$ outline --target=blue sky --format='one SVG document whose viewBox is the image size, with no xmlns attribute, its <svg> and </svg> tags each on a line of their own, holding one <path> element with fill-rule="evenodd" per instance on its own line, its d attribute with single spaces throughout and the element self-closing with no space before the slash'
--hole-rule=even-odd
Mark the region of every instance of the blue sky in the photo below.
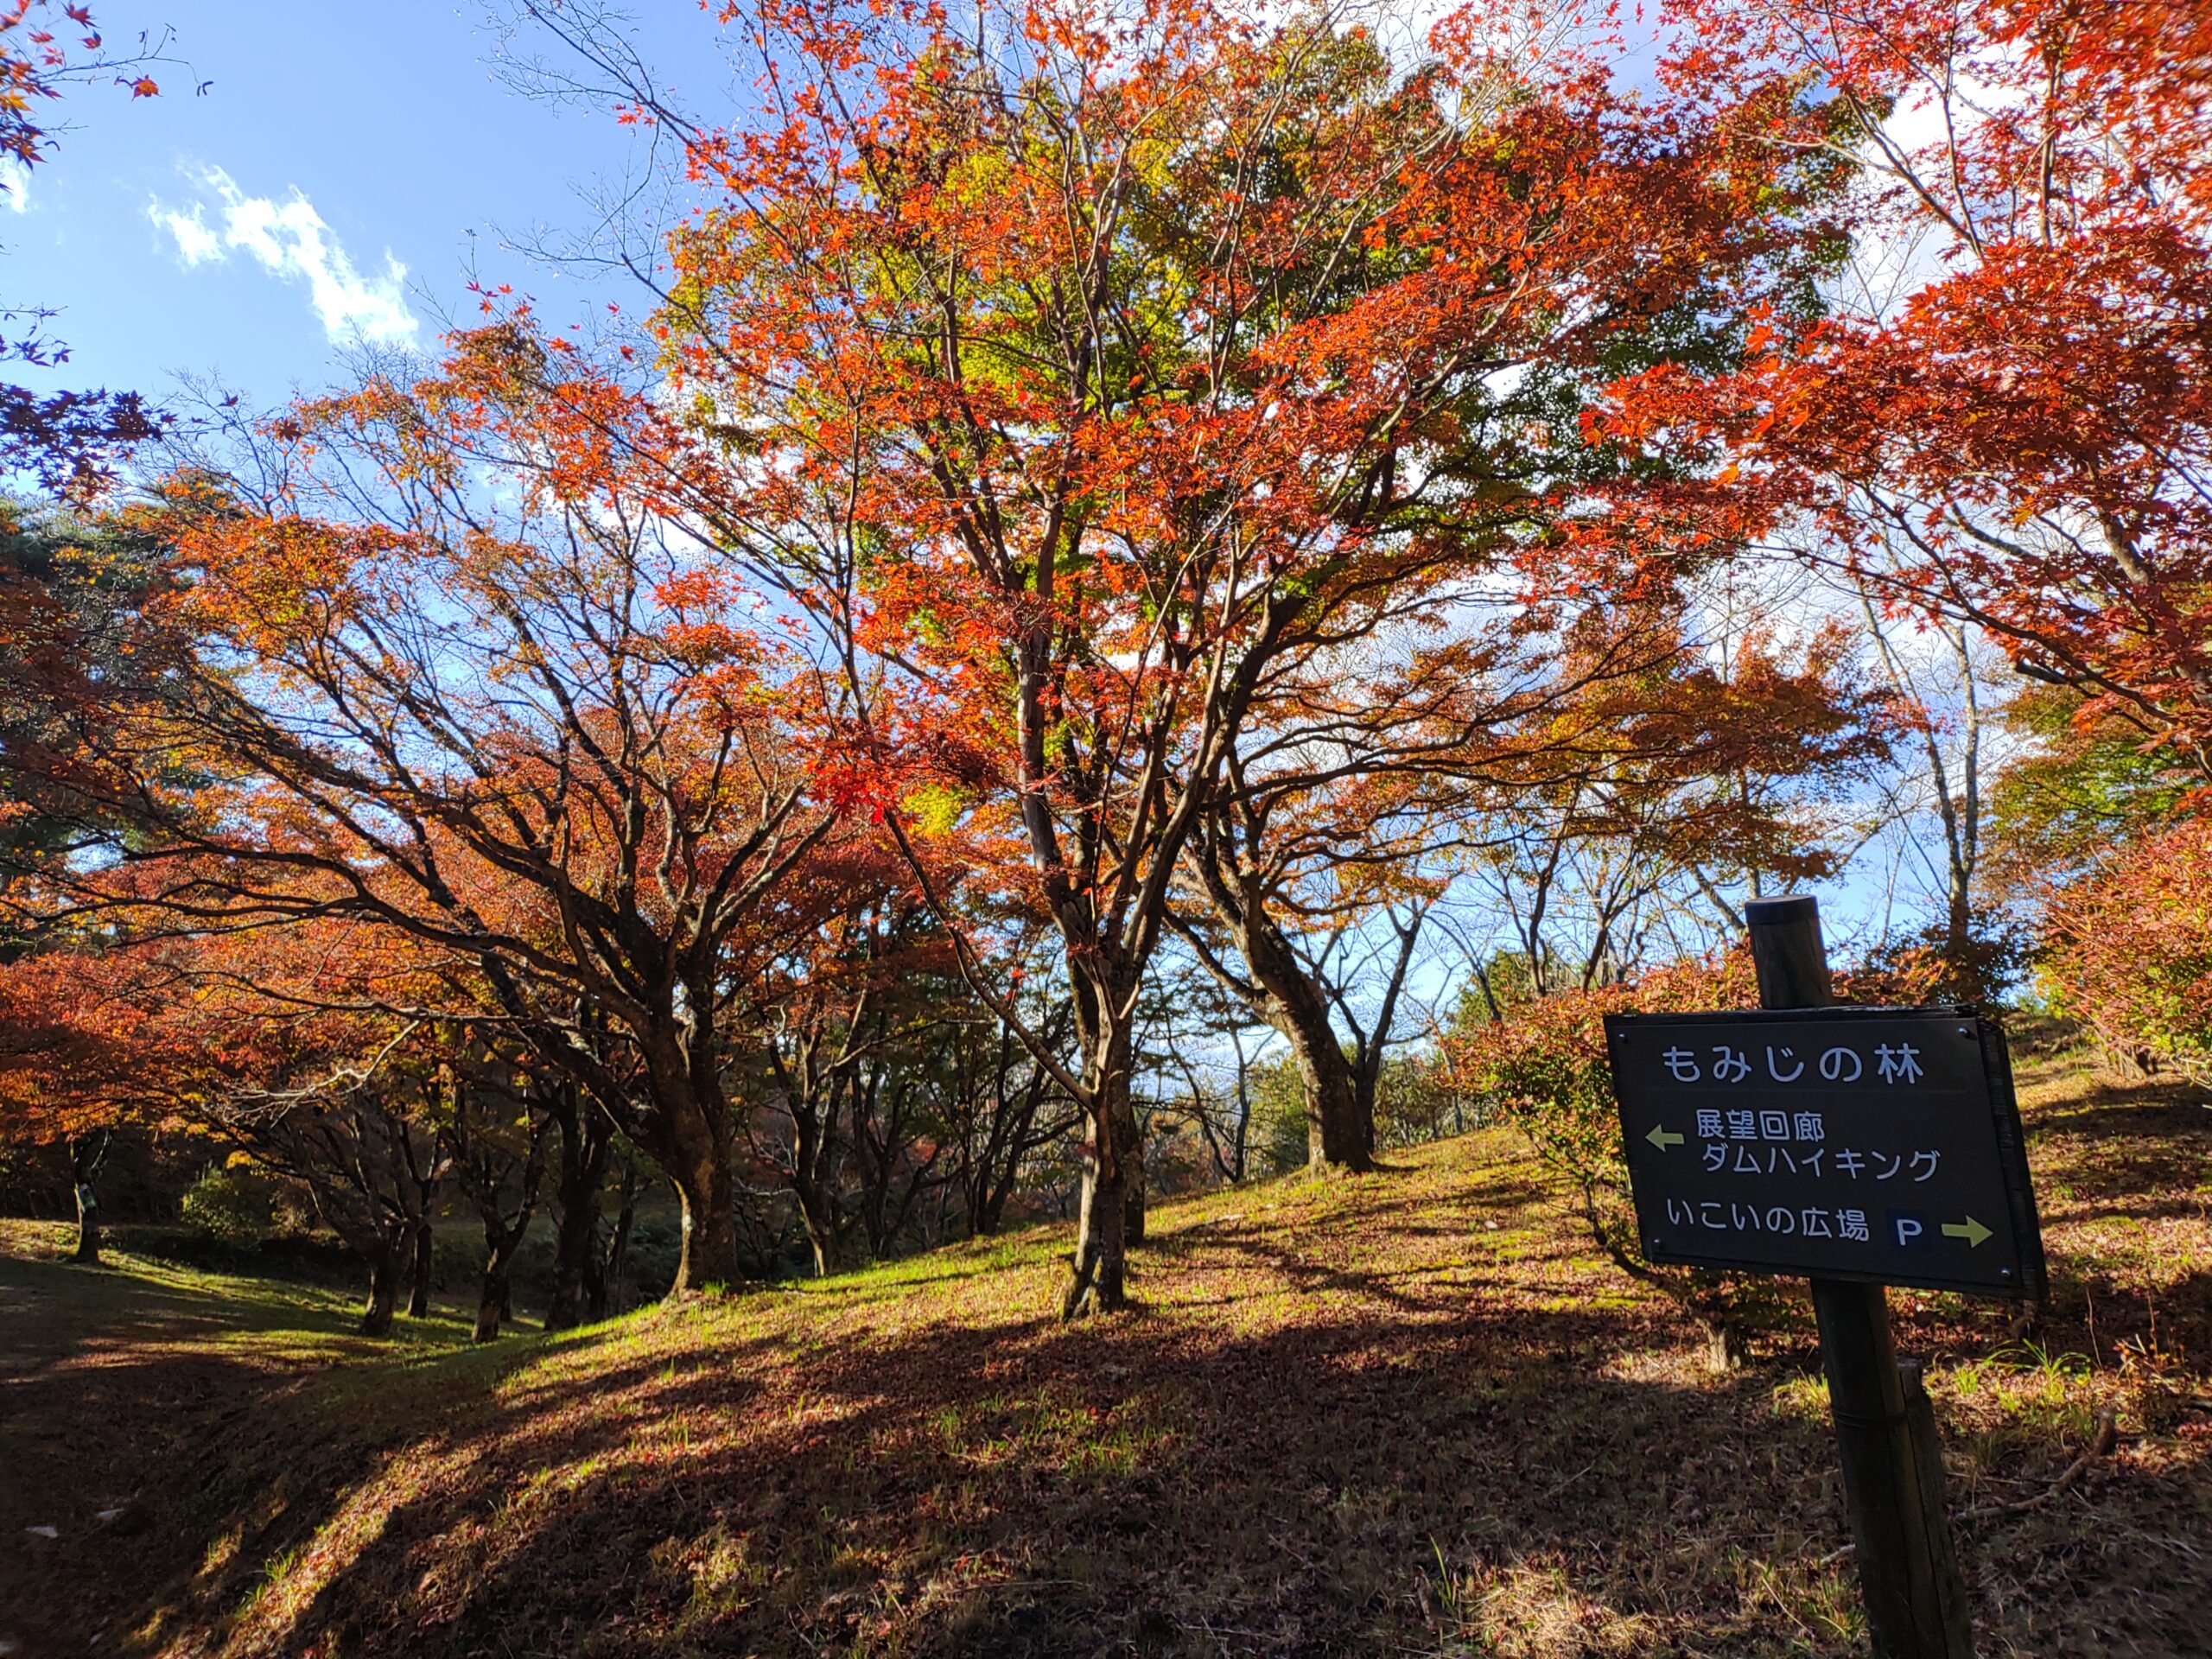
<svg viewBox="0 0 2212 1659">
<path fill-rule="evenodd" d="M 16 375 L 32 385 L 168 391 L 173 371 L 216 374 L 257 404 L 325 384 L 340 372 L 335 349 L 356 332 L 384 342 L 433 346 L 443 320 L 470 315 L 469 270 L 534 296 L 547 322 L 567 327 L 614 297 L 639 308 L 634 287 L 547 268 L 514 250 L 542 229 L 573 236 L 594 223 L 588 194 L 636 162 L 636 141 L 604 111 L 523 97 L 499 81 L 491 62 L 499 43 L 480 0 L 95 0 L 95 16 L 111 48 L 168 25 L 177 63 L 155 69 L 162 96 L 135 101 L 112 86 L 76 87 L 54 110 L 64 127 L 53 154 L 0 213 L 0 297 L 62 308 L 51 331 L 72 347 L 72 361 L 60 371 Z M 712 30 L 689 0 L 640 0 L 651 21 L 640 37 L 658 65 L 682 65 L 683 92 L 709 108 L 726 78 L 711 51 Z"/>
</svg>

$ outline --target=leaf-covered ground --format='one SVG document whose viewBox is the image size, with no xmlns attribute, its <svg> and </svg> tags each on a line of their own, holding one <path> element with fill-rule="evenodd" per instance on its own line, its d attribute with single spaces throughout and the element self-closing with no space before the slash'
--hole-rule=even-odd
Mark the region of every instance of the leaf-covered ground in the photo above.
<svg viewBox="0 0 2212 1659">
<path fill-rule="evenodd" d="M 156 1652 L 175 1655 L 1846 1654 L 1862 1644 L 1815 1348 L 1804 1327 L 1777 1332 L 1739 1373 L 1707 1375 L 1695 1331 L 1588 1254 L 1545 1174 L 1504 1131 L 1427 1147 L 1377 1177 L 1268 1183 L 1159 1207 L 1137 1277 L 1141 1314 L 1073 1328 L 1051 1320 L 1060 1236 L 1048 1230 L 809 1286 L 646 1313 L 586 1333 L 464 1351 L 448 1323 L 416 1328 L 396 1352 L 344 1337 L 345 1309 L 324 1294 L 156 1272 L 140 1263 L 99 1275 L 34 1259 L 48 1244 L 21 1229 L 0 1267 L 1 1634 L 19 1653 Z M 1898 1292 L 1901 1349 L 1928 1355 L 1985 1654 L 2201 1654 L 2212 1625 L 2212 1118 L 2190 1090 L 2114 1087 L 2052 1062 L 2024 1077 L 2056 1290 L 2045 1319 L 2015 1335 L 2005 1307 Z M 2118 1438 L 2083 1463 L 2108 1412 Z"/>
</svg>

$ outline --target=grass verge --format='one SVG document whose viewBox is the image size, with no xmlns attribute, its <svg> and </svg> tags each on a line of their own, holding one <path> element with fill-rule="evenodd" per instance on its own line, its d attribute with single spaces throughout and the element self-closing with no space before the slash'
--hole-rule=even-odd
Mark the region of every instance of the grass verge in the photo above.
<svg viewBox="0 0 2212 1659">
<path fill-rule="evenodd" d="M 41 1595 L 0 1602 L 0 1630 L 64 1650 L 213 1655 L 1846 1654 L 1863 1641 L 1809 1319 L 1776 1333 L 1745 1370 L 1707 1374 L 1690 1325 L 1597 1260 L 1522 1145 L 1494 1131 L 1428 1147 L 1376 1177 L 1274 1181 L 1160 1206 L 1136 1274 L 1141 1313 L 1073 1328 L 1051 1321 L 1060 1238 L 1041 1230 L 808 1285 L 655 1310 L 587 1332 L 467 1351 L 442 1321 L 375 1351 L 349 1336 L 336 1298 L 129 1266 L 107 1277 L 16 1258 L 0 1266 L 29 1340 L 9 1363 L 3 1459 L 30 1446 L 53 1477 Z M 2187 1090 L 2107 1086 L 2060 1058 L 2025 1070 L 2024 1096 L 2053 1266 L 2053 1302 L 2031 1329 L 2003 1306 L 1896 1292 L 1901 1348 L 1929 1356 L 1985 1654 L 2198 1653 L 2212 1618 L 2202 1556 L 2212 1546 L 2212 1118 Z"/>
</svg>

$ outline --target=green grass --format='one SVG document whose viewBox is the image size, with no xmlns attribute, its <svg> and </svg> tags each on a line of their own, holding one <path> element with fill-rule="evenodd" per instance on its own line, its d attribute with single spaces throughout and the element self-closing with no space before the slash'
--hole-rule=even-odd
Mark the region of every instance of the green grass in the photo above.
<svg viewBox="0 0 2212 1659">
<path fill-rule="evenodd" d="M 59 1471 L 38 1592 L 0 1605 L 0 1634 L 173 1655 L 1838 1654 L 1863 1644 L 1815 1344 L 1801 1311 L 1742 1372 L 1708 1375 L 1692 1326 L 1595 1259 L 1541 1170 L 1503 1133 L 1430 1147 L 1376 1177 L 1270 1182 L 1159 1206 L 1134 1276 L 1141 1312 L 1072 1328 L 1052 1320 L 1064 1236 L 1045 1229 L 828 1280 L 646 1312 L 587 1332 L 468 1350 L 442 1319 L 380 1347 L 353 1337 L 344 1298 L 133 1264 L 104 1274 L 16 1258 L 0 1262 L 0 1287 L 32 1287 L 6 1432 Z M 2212 1548 L 2212 1231 L 2207 1113 L 2177 1090 L 2112 1088 L 2052 1062 L 2026 1074 L 2032 1161 L 2043 1188 L 2056 1290 L 2041 1325 L 2022 1334 L 2002 1306 L 1897 1293 L 1900 1347 L 1929 1356 L 1984 1654 L 2194 1653 L 2212 1618 L 2201 1558 Z M 2114 1452 L 2044 1498 L 2108 1412 L 2124 1431 Z M 122 1505 L 135 1541 L 121 1549 L 98 1512 Z"/>
<path fill-rule="evenodd" d="M 29 1335 L 44 1350 L 75 1349 L 88 1342 L 140 1344 L 178 1341 L 196 1351 L 226 1351 L 276 1359 L 375 1358 L 390 1353 L 390 1345 L 365 1342 L 354 1335 L 360 1312 L 359 1296 L 325 1287 L 216 1273 L 109 1248 L 99 1268 L 79 1267 L 67 1259 L 75 1230 L 51 1224 L 0 1220 L 0 1285 L 38 1308 L 36 1315 L 5 1328 Z M 403 1320 L 399 1340 L 407 1349 L 448 1347 L 467 1338 L 468 1327 L 457 1311 L 442 1310 L 424 1320 Z"/>
</svg>

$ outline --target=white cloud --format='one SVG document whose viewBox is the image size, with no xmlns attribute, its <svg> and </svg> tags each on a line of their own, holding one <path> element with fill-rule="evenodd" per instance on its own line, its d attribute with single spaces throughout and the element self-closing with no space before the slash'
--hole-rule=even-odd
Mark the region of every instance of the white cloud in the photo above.
<svg viewBox="0 0 2212 1659">
<path fill-rule="evenodd" d="M 0 209 L 17 214 L 26 213 L 30 206 L 30 171 L 17 156 L 0 156 Z"/>
<path fill-rule="evenodd" d="M 212 260 L 220 262 L 226 256 L 220 235 L 207 225 L 202 207 L 194 203 L 188 212 L 166 210 L 156 202 L 149 211 L 157 226 L 168 230 L 177 242 L 179 256 L 188 269 Z"/>
<path fill-rule="evenodd" d="M 175 240 L 178 257 L 187 267 L 227 261 L 232 251 L 245 251 L 274 276 L 307 282 L 310 303 L 334 343 L 411 341 L 420 326 L 407 307 L 403 285 L 407 269 L 386 252 L 381 274 L 364 276 L 308 199 L 296 188 L 288 200 L 247 196 L 224 169 L 210 167 L 195 175 L 205 194 L 180 210 L 156 200 L 149 207 L 149 219 Z"/>
</svg>

